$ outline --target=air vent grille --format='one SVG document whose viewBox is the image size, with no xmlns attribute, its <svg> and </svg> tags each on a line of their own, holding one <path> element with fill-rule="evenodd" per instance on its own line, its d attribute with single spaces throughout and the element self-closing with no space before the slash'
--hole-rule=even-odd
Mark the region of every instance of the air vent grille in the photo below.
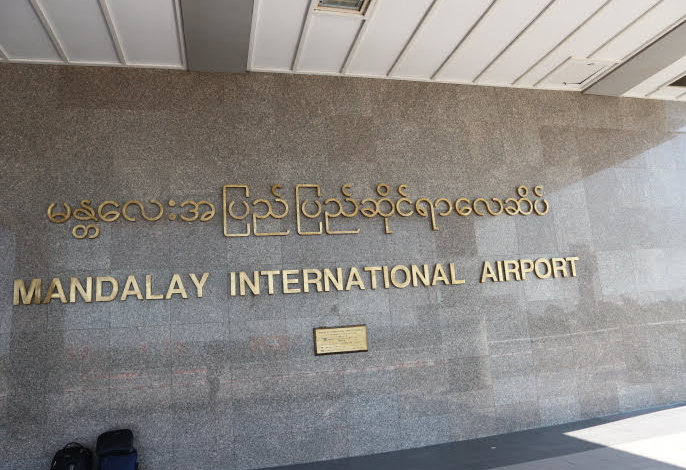
<svg viewBox="0 0 686 470">
<path fill-rule="evenodd" d="M 335 11 L 347 13 L 364 14 L 368 5 L 371 0 L 319 0 L 316 9 L 328 11 Z"/>
</svg>

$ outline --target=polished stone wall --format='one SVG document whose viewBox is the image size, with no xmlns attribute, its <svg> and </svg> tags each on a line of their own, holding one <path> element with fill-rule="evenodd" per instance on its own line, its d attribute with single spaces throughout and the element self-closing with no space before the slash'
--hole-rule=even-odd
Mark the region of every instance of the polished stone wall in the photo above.
<svg viewBox="0 0 686 470">
<path fill-rule="evenodd" d="M 4 469 L 47 468 L 54 451 L 73 439 L 91 445 L 102 430 L 131 427 L 144 469 L 245 469 L 374 453 L 513 431 L 686 400 L 686 105 L 647 100 L 619 99 L 567 93 L 377 80 L 261 74 L 231 75 L 98 68 L 1 65 L 0 72 L 0 450 Z M 104 224 L 96 240 L 76 240 L 69 234 L 74 223 L 52 224 L 44 215 L 50 202 L 207 199 L 220 206 L 222 184 L 249 184 L 252 197 L 269 197 L 272 184 L 283 184 L 283 196 L 292 203 L 296 183 L 319 183 L 326 198 L 335 196 L 343 183 L 352 183 L 355 197 L 374 197 L 377 183 L 407 184 L 410 197 L 511 197 L 518 185 L 542 185 L 551 209 L 545 216 L 439 216 L 437 232 L 425 217 L 392 218 L 393 234 L 385 235 L 381 220 L 356 220 L 360 235 L 224 238 L 220 215 L 205 224 L 170 221 Z M 466 285 L 284 295 L 229 297 L 229 271 L 413 264 L 454 262 Z M 168 283 L 172 273 L 211 272 L 203 299 L 85 303 L 12 306 L 13 279 L 62 277 L 151 275 Z M 578 277 L 479 284 L 483 261 L 578 255 Z M 314 357 L 312 327 L 368 324 L 370 349 L 367 353 Z M 294 209 L 277 229 L 295 229 Z"/>
</svg>

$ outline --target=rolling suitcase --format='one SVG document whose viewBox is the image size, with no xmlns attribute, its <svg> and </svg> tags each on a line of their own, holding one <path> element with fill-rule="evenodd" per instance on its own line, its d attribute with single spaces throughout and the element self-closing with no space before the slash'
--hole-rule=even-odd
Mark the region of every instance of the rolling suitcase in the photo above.
<svg viewBox="0 0 686 470">
<path fill-rule="evenodd" d="M 133 445 L 133 434 L 131 430 L 127 429 L 121 429 L 103 433 L 99 435 L 97 440 L 96 451 L 98 458 L 98 470 L 138 470 L 137 452 Z"/>
</svg>

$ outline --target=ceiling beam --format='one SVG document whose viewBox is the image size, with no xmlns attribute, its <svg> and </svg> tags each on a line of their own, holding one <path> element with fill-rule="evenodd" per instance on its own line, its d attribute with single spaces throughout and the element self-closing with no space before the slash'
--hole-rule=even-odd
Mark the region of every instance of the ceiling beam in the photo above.
<svg viewBox="0 0 686 470">
<path fill-rule="evenodd" d="M 516 85 L 533 70 L 546 59 L 552 55 L 556 51 L 572 37 L 578 31 L 603 10 L 607 6 L 614 0 L 607 0 L 599 6 L 590 16 L 586 18 L 579 24 L 560 41 L 550 50 L 529 67 L 518 77 L 510 85 Z M 558 64 L 558 66 L 547 74 L 534 85 L 535 86 L 541 81 L 546 78 L 559 68 L 561 64 Z"/>
<path fill-rule="evenodd" d="M 106 0 L 99 0 L 99 4 L 104 18 L 108 28 L 111 40 L 114 46 L 119 62 L 123 65 L 127 65 L 127 63 L 121 44 L 118 33 L 108 6 Z"/>
<path fill-rule="evenodd" d="M 291 70 L 294 71 L 298 71 L 300 67 L 300 62 L 309 31 L 310 26 L 312 19 L 314 9 L 317 4 L 317 0 L 311 0 L 309 4 L 305 19 L 302 26 L 300 35 L 295 55 L 292 63 Z"/>
<path fill-rule="evenodd" d="M 246 72 L 247 68 L 253 10 L 253 0 L 180 0 L 180 5 L 187 69 L 194 71 L 221 72 L 234 72 L 241 73 Z"/>
<path fill-rule="evenodd" d="M 443 0 L 433 0 L 433 3 L 429 7 L 420 21 L 409 40 L 407 42 L 389 70 L 386 76 L 390 77 L 394 75 L 397 68 L 404 59 L 406 55 L 418 38 L 428 21 L 435 13 L 438 9 L 439 3 Z"/>
<path fill-rule="evenodd" d="M 524 29 L 519 32 L 514 39 L 510 41 L 508 45 L 497 54 L 478 74 L 474 77 L 473 82 L 479 82 L 480 79 L 500 57 L 504 55 L 518 40 L 522 38 L 525 33 L 538 21 L 553 4 L 557 0 L 551 0 L 535 17 Z"/>
<path fill-rule="evenodd" d="M 460 40 L 453 50 L 434 73 L 431 77 L 432 80 L 438 80 L 440 75 L 441 75 L 447 66 L 453 59 L 463 44 L 466 40 L 472 33 L 482 22 L 488 15 L 492 10 L 498 1 L 499 0 L 493 0 L 486 10 L 482 13 L 478 19 L 470 28 Z"/>
<path fill-rule="evenodd" d="M 31 5 L 43 26 L 46 32 L 51 40 L 53 45 L 63 62 L 69 64 L 70 61 L 54 29 L 38 0 L 29 0 Z"/>
<path fill-rule="evenodd" d="M 383 0 L 376 0 L 371 3 L 364 15 L 362 24 L 358 31 L 351 47 L 346 56 L 346 58 L 341 68 L 340 73 L 344 75 L 348 73 L 351 64 L 359 49 L 375 11 L 376 11 L 378 4 Z"/>
<path fill-rule="evenodd" d="M 684 56 L 684 44 L 686 44 L 686 22 L 681 24 L 649 45 L 637 54 L 587 89 L 583 93 L 610 96 L 620 96 L 680 59 Z"/>
</svg>

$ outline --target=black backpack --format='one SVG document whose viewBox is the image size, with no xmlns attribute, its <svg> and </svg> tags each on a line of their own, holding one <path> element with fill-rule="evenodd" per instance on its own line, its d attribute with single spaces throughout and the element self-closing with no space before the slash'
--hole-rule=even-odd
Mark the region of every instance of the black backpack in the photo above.
<svg viewBox="0 0 686 470">
<path fill-rule="evenodd" d="M 98 436 L 96 448 L 98 459 L 98 470 L 138 470 L 137 452 L 133 445 L 133 434 L 131 430 L 127 429 L 121 429 L 103 433 Z"/>
<path fill-rule="evenodd" d="M 92 452 L 78 443 L 72 442 L 67 445 L 56 453 L 52 461 L 51 470 L 91 470 L 92 462 Z"/>
</svg>

